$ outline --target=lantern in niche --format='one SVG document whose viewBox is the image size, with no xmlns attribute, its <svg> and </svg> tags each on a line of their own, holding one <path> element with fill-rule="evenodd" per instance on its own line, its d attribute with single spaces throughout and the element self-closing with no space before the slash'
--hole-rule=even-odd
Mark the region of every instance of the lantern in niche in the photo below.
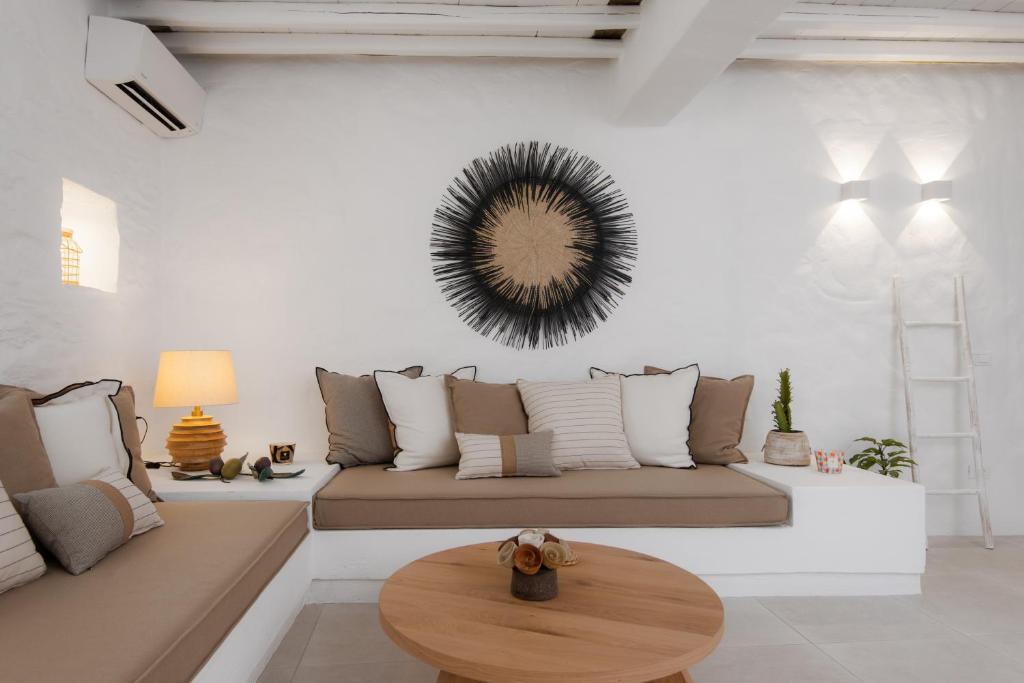
<svg viewBox="0 0 1024 683">
<path fill-rule="evenodd" d="M 79 286 L 80 278 L 80 256 L 83 250 L 80 246 L 73 238 L 73 231 L 69 229 L 62 229 L 60 250 L 61 256 L 61 262 L 62 284 L 67 285 Z"/>
</svg>

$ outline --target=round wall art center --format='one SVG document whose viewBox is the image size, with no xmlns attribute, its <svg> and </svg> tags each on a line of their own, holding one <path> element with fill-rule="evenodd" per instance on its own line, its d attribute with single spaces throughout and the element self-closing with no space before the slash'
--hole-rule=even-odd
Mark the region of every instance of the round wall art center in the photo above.
<svg viewBox="0 0 1024 683">
<path fill-rule="evenodd" d="M 431 247 L 434 274 L 445 296 L 464 321 L 479 333 L 514 348 L 561 346 L 588 333 L 609 316 L 631 282 L 630 272 L 637 258 L 637 239 L 634 221 L 625 198 L 610 176 L 593 159 L 567 148 L 539 142 L 509 144 L 471 162 L 452 183 L 434 217 Z"/>
</svg>

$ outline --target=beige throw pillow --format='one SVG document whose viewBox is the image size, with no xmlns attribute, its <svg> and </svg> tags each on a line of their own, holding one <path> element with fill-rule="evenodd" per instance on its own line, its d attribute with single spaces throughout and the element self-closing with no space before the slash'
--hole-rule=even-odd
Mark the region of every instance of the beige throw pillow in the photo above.
<svg viewBox="0 0 1024 683">
<path fill-rule="evenodd" d="M 391 463 L 394 458 L 394 449 L 389 432 L 388 416 L 375 379 L 372 375 L 352 376 L 328 371 L 317 366 L 316 376 L 325 406 L 326 423 L 329 434 L 329 452 L 325 460 L 346 467 L 351 467 L 368 464 Z M 422 366 L 412 366 L 397 372 L 408 378 L 418 378 L 422 373 Z"/>
<path fill-rule="evenodd" d="M 117 470 L 112 468 L 101 472 L 93 478 L 79 483 L 16 495 L 22 507 L 25 521 L 35 537 L 53 554 L 70 573 L 77 575 L 89 569 L 112 551 L 127 542 L 131 538 L 163 524 L 153 502 Z"/>
<path fill-rule="evenodd" d="M 530 432 L 553 431 L 552 448 L 554 463 L 560 470 L 587 469 L 627 469 L 640 467 L 631 454 L 623 427 L 620 383 L 617 376 L 579 382 L 537 382 L 521 380 L 517 383 L 528 418 Z"/>
<path fill-rule="evenodd" d="M 551 452 L 552 432 L 542 431 L 529 434 L 507 435 L 488 435 L 455 433 L 460 453 L 459 468 L 455 479 L 466 479 L 500 477 L 537 477 L 560 476 L 560 471 L 554 465 Z"/>
<path fill-rule="evenodd" d="M 466 434 L 487 435 L 508 435 L 525 434 L 528 430 L 528 422 L 520 397 L 518 389 L 515 384 L 495 384 L 455 378 L 449 375 L 447 382 L 455 431 Z"/>
<path fill-rule="evenodd" d="M 55 478 L 40 435 L 30 397 L 30 391 L 10 387 L 0 387 L 0 463 L 0 481 L 10 495 L 57 486 Z"/>
<path fill-rule="evenodd" d="M 14 508 L 4 487 L 0 484 L 0 594 L 7 591 L 30 582 L 43 575 L 46 569 L 45 564 L 21 518 Z"/>
</svg>

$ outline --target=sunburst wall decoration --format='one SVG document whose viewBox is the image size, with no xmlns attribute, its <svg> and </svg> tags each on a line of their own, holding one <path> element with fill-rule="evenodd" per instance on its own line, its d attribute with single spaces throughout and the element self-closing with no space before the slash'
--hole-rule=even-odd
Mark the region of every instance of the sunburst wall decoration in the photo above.
<svg viewBox="0 0 1024 683">
<path fill-rule="evenodd" d="M 431 247 L 434 274 L 450 304 L 467 324 L 483 335 L 514 348 L 561 346 L 590 332 L 609 316 L 631 282 L 630 272 L 637 257 L 637 240 L 634 222 L 627 201 L 610 176 L 594 160 L 564 147 L 531 142 L 506 145 L 470 163 L 452 183 L 434 217 Z"/>
</svg>

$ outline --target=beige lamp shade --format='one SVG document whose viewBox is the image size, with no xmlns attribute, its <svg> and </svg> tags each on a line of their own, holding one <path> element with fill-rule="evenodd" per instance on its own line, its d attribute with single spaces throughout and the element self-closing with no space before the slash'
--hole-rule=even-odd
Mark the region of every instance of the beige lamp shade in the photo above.
<svg viewBox="0 0 1024 683">
<path fill-rule="evenodd" d="M 184 350 L 162 352 L 160 357 L 153 403 L 153 407 L 176 407 L 232 404 L 237 402 L 237 392 L 231 352 L 224 350 Z"/>
</svg>

